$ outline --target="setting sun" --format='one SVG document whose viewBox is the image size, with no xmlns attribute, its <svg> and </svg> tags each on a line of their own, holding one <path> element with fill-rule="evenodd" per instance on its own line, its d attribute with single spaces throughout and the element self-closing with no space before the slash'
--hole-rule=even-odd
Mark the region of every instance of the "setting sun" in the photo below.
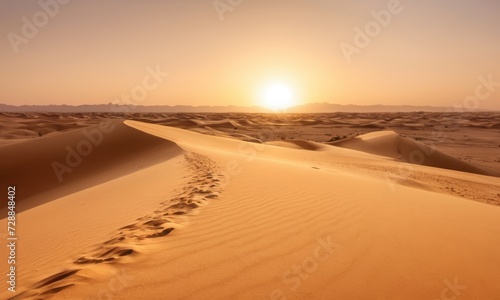
<svg viewBox="0 0 500 300">
<path fill-rule="evenodd" d="M 289 108 L 293 103 L 293 94 L 291 88 L 287 85 L 283 83 L 275 83 L 265 87 L 262 98 L 262 104 L 267 108 L 275 110 L 283 110 Z"/>
</svg>

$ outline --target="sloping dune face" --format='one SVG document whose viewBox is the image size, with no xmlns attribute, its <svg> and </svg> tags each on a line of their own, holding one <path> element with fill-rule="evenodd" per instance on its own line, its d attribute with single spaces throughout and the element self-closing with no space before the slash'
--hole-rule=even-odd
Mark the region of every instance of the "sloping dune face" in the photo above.
<svg viewBox="0 0 500 300">
<path fill-rule="evenodd" d="M 18 191 L 17 195 L 20 200 L 17 205 L 18 212 L 22 211 L 43 203 L 139 170 L 166 160 L 181 153 L 182 149 L 174 143 L 139 131 L 123 124 L 123 121 L 108 122 L 98 125 L 57 134 L 13 144 L 4 145 L 0 147 L 0 166 L 1 178 L 8 178 L 9 182 L 2 180 L 2 189 L 6 190 L 6 185 L 15 183 Z M 2 211 L 6 206 L 2 204 Z"/>
<path fill-rule="evenodd" d="M 332 145 L 377 155 L 384 156 L 415 164 L 433 167 L 491 176 L 500 176 L 500 174 L 493 171 L 487 170 L 481 168 L 465 162 L 417 141 L 401 136 L 392 131 L 383 131 L 365 134 L 343 141 L 332 143 Z"/>
</svg>

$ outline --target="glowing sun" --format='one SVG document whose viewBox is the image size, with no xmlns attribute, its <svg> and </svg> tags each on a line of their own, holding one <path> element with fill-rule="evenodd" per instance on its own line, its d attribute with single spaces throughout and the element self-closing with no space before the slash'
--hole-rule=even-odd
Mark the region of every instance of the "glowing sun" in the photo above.
<svg viewBox="0 0 500 300">
<path fill-rule="evenodd" d="M 263 92 L 262 99 L 262 103 L 266 108 L 276 110 L 283 110 L 288 108 L 293 105 L 293 93 L 290 87 L 283 83 L 275 83 L 266 87 Z"/>
</svg>

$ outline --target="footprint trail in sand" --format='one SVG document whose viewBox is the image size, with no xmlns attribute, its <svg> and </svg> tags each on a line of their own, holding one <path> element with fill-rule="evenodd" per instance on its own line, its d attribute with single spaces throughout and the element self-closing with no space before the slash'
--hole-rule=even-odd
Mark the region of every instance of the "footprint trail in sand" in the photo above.
<svg viewBox="0 0 500 300">
<path fill-rule="evenodd" d="M 113 264 L 120 263 L 123 258 L 133 255 L 140 255 L 138 249 L 145 240 L 163 238 L 179 227 L 186 225 L 189 215 L 197 214 L 199 208 L 208 204 L 209 200 L 218 198 L 222 190 L 222 184 L 225 176 L 220 172 L 216 163 L 203 155 L 187 151 L 184 155 L 185 166 L 188 182 L 184 187 L 170 199 L 160 203 L 160 207 L 152 213 L 139 218 L 133 223 L 122 227 L 117 230 L 114 237 L 98 245 L 92 250 L 73 261 L 73 265 L 67 269 L 37 282 L 29 289 L 9 299 L 11 300 L 26 299 L 45 299 L 65 289 L 86 280 L 83 276 L 79 276 L 78 272 L 83 268 L 87 268 L 97 264 Z"/>
</svg>

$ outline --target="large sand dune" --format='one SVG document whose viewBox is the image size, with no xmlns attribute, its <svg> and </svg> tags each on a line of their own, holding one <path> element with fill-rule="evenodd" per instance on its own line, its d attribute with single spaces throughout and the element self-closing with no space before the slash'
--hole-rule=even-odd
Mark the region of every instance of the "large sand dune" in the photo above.
<svg viewBox="0 0 500 300">
<path fill-rule="evenodd" d="M 247 142 L 225 136 L 217 136 L 137 121 L 114 121 L 115 129 L 104 134 L 102 141 L 60 185 L 50 167 L 51 161 L 64 159 L 67 145 L 76 145 L 87 138 L 80 129 L 0 146 L 1 157 L 12 157 L 12 162 L 2 160 L 3 166 L 19 189 L 20 223 L 18 292 L 14 299 L 404 299 L 500 299 L 500 207 L 484 203 L 499 204 L 500 181 L 488 171 L 435 151 L 424 164 L 408 164 L 410 152 L 424 146 L 391 132 L 379 132 L 350 138 L 333 145 L 297 139 L 287 139 L 267 143 Z M 0 298 L 13 297 L 12 293 L 1 290 Z M 249 124 L 228 122 L 233 126 L 254 126 Z M 42 183 L 29 182 L 36 175 Z M 0 226 L 5 227 L 6 219 L 1 219 Z M 275 125 L 280 120 L 267 120 Z"/>
<path fill-rule="evenodd" d="M 352 139 L 330 143 L 334 145 L 373 154 L 389 157 L 410 163 L 460 171 L 492 176 L 500 176 L 500 173 L 494 171 L 481 168 L 460 160 L 447 154 L 414 140 L 401 136 L 394 132 L 381 131 L 383 132 L 376 132 L 354 137 Z"/>
<path fill-rule="evenodd" d="M 18 202 L 17 208 L 19 212 L 40 204 L 49 199 L 55 199 L 147 167 L 181 153 L 182 149 L 173 143 L 138 131 L 124 125 L 122 121 L 106 121 L 101 124 L 75 130 L 50 135 L 42 139 L 32 139 L 0 147 L 0 177 L 9 179 L 2 182 L 2 189 L 6 190 L 6 185 L 15 184 L 19 187 L 18 197 L 23 200 Z M 1 214 L 5 215 L 4 205 Z"/>
</svg>

